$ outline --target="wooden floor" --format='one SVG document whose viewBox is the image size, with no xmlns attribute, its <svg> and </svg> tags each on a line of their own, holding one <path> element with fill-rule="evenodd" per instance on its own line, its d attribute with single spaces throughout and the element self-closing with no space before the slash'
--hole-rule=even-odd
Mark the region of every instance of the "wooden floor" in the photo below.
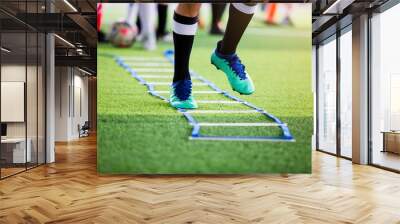
<svg viewBox="0 0 400 224">
<path fill-rule="evenodd" d="M 232 176 L 98 176 L 96 172 L 96 141 L 93 137 L 67 144 L 57 144 L 56 163 L 40 167 L 7 179 L 0 181 L 0 223 L 160 223 L 211 223 L 215 224 L 226 223 L 371 223 L 376 224 L 385 223 L 400 223 L 400 175 L 372 167 L 353 165 L 348 161 L 318 152 L 313 153 L 313 175 L 292 175 L 286 176 L 274 175 Z"/>
<path fill-rule="evenodd" d="M 10 176 L 17 173 L 22 172 L 26 170 L 24 166 L 23 168 L 1 168 L 1 175 L 2 179 L 4 177 Z"/>
<path fill-rule="evenodd" d="M 373 155 L 373 161 L 374 163 L 382 166 L 391 168 L 396 170 L 400 170 L 400 154 L 397 154 L 389 152 L 383 152 L 376 150 Z"/>
</svg>

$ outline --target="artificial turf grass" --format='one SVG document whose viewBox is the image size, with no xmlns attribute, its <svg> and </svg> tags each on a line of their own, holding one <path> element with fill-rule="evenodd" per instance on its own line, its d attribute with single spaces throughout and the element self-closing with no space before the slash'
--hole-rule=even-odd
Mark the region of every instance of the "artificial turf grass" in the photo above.
<svg viewBox="0 0 400 224">
<path fill-rule="evenodd" d="M 220 122 L 230 123 L 233 121 L 239 123 L 254 123 L 269 122 L 273 122 L 272 120 L 267 117 L 263 114 L 259 113 L 256 113 L 252 114 L 215 114 L 211 116 L 208 114 L 193 114 L 193 117 L 199 122 L 207 122 L 222 123 Z"/>
<path fill-rule="evenodd" d="M 253 47 L 254 42 L 262 42 L 260 37 L 246 37 L 241 44 L 239 52 L 256 85 L 256 93 L 251 96 L 243 96 L 233 93 L 241 98 L 269 111 L 288 124 L 297 142 L 292 143 L 256 142 L 205 142 L 188 140 L 191 129 L 184 117 L 178 113 L 165 102 L 150 96 L 144 86 L 140 85 L 127 73 L 116 65 L 111 58 L 99 57 L 99 93 L 98 168 L 101 173 L 245 173 L 265 173 L 277 172 L 296 173 L 311 172 L 311 156 L 310 147 L 312 128 L 311 70 L 307 66 L 310 62 L 310 47 L 305 46 L 308 40 L 294 38 L 271 38 L 263 49 Z M 208 60 L 216 39 L 200 33 L 196 39 L 191 64 L 192 69 L 213 82 L 222 89 L 232 92 L 223 74 L 210 66 Z M 131 49 L 114 49 L 106 45 L 100 45 L 99 51 L 122 55 L 151 56 L 162 56 L 162 51 L 172 47 L 163 44 L 157 52 L 143 52 L 136 46 Z M 290 39 L 292 41 L 283 46 L 280 41 L 286 42 Z M 211 115 L 210 118 L 217 122 L 216 115 Z M 231 115 L 225 115 L 224 121 L 229 119 Z M 198 100 L 201 95 L 195 95 Z M 212 97 L 204 95 L 205 99 Z"/>
<path fill-rule="evenodd" d="M 280 172 L 295 173 L 309 172 L 306 168 L 308 156 L 304 151 L 295 147 L 299 145 L 308 145 L 310 141 L 304 141 L 306 136 L 302 135 L 303 130 L 293 127 L 292 131 L 297 138 L 295 143 L 264 142 L 223 142 L 191 141 L 187 140 L 191 130 L 190 126 L 180 118 L 164 117 L 153 120 L 154 116 L 142 116 L 131 118 L 136 122 L 114 122 L 120 119 L 111 119 L 114 121 L 107 123 L 101 122 L 100 130 L 112 130 L 100 135 L 107 135 L 99 139 L 100 151 L 98 168 L 100 173 L 143 173 L 147 174 L 156 173 L 160 174 L 183 173 L 272 173 Z M 292 123 L 307 122 L 311 121 L 303 118 L 295 119 L 291 118 Z M 130 136 L 120 137 L 130 130 Z M 170 136 L 173 129 L 175 136 Z M 117 148 L 115 140 L 119 141 Z M 286 147 L 289 143 L 293 147 Z"/>
<path fill-rule="evenodd" d="M 282 130 L 278 127 L 273 126 L 269 127 L 262 127 L 256 126 L 250 127 L 214 127 L 204 126 L 206 127 L 201 127 L 200 132 L 201 135 L 208 136 L 247 136 L 256 137 L 269 136 L 278 137 L 282 135 Z M 247 134 L 245 135 L 242 134 Z"/>
</svg>

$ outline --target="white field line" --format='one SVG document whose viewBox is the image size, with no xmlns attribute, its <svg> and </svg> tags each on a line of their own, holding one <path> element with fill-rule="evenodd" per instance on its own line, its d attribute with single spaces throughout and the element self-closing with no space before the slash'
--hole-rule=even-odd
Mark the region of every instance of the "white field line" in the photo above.
<svg viewBox="0 0 400 224">
<path fill-rule="evenodd" d="M 207 137 L 209 136 L 194 137 L 190 136 L 189 139 L 191 140 L 195 140 L 220 141 L 255 141 L 253 142 L 260 141 L 281 142 L 295 142 L 295 140 L 293 139 L 289 140 L 283 139 L 272 139 L 267 137 L 263 138 L 262 137 L 258 138 L 243 137 L 237 136 L 230 137 L 218 136 L 213 136 Z"/>
<path fill-rule="evenodd" d="M 134 68 L 133 70 L 136 72 L 153 72 L 168 73 L 173 73 L 174 71 L 173 69 L 161 68 Z"/>
<path fill-rule="evenodd" d="M 164 59 L 143 59 L 145 60 L 137 59 L 123 59 L 124 63 L 128 64 L 139 63 L 170 63 L 171 66 L 172 64 L 170 62 Z"/>
<path fill-rule="evenodd" d="M 158 60 L 159 61 L 167 62 L 166 58 L 162 57 L 148 57 L 132 56 L 126 56 L 121 58 L 125 61 L 139 61 L 143 62 L 154 61 Z"/>
<path fill-rule="evenodd" d="M 173 77 L 173 73 L 168 74 L 166 73 L 151 73 L 143 72 L 145 73 L 138 72 L 140 73 L 136 72 L 136 74 L 142 77 L 147 76 L 153 76 L 168 77 Z"/>
<path fill-rule="evenodd" d="M 153 78 L 166 79 L 171 79 L 172 81 L 173 76 L 171 75 L 155 75 L 149 74 L 151 75 L 140 75 L 141 78 L 149 78 L 149 79 Z"/>
<path fill-rule="evenodd" d="M 239 104 L 242 102 L 237 101 L 233 101 L 232 99 L 232 101 L 216 100 L 197 100 L 197 103 L 201 103 L 214 104 Z"/>
<path fill-rule="evenodd" d="M 142 77 L 140 78 L 149 79 L 168 79 L 172 80 L 173 78 L 173 74 L 164 74 L 166 73 L 160 74 L 149 74 L 145 73 L 143 74 L 138 74 L 138 76 Z M 192 80 L 200 80 L 196 77 L 191 77 Z"/>
<path fill-rule="evenodd" d="M 158 68 L 163 67 L 172 67 L 174 66 L 170 63 L 125 63 L 128 65 L 135 68 L 136 67 L 154 67 Z"/>
<path fill-rule="evenodd" d="M 272 123 L 268 123 L 265 122 L 261 123 L 196 123 L 201 126 L 219 127 L 221 126 L 222 127 L 269 127 L 284 126 L 284 124 Z M 193 125 L 192 123 L 191 125 Z"/>
<path fill-rule="evenodd" d="M 243 114 L 256 113 L 260 113 L 259 111 L 255 110 L 189 110 L 182 113 L 199 114 L 222 114 L 220 113 L 227 114 Z"/>
<path fill-rule="evenodd" d="M 222 92 L 210 91 L 192 91 L 193 94 L 219 94 Z M 170 93 L 170 91 L 153 91 L 156 93 L 160 93 L 158 94 L 163 93 Z"/>
<path fill-rule="evenodd" d="M 147 84 L 158 86 L 169 86 L 173 83 L 171 82 L 152 82 Z M 197 83 L 195 82 L 191 84 L 194 86 L 206 86 L 209 84 L 203 83 Z"/>
<path fill-rule="evenodd" d="M 148 82 L 149 85 L 160 86 L 171 86 L 172 82 Z"/>
</svg>

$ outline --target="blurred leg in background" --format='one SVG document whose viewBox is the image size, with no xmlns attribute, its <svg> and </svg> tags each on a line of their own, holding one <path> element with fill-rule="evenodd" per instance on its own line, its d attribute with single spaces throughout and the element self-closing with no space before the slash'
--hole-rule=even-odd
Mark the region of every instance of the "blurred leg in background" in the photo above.
<svg viewBox="0 0 400 224">
<path fill-rule="evenodd" d="M 101 28 L 103 16 L 103 5 L 102 3 L 98 3 L 97 6 L 97 25 L 98 37 L 98 41 L 101 42 L 105 42 L 106 40 L 104 32 L 101 31 Z"/>
<path fill-rule="evenodd" d="M 276 21 L 275 23 L 275 18 L 277 7 L 277 3 L 268 3 L 266 9 L 265 19 L 265 23 L 269 25 L 277 25 Z"/>
<path fill-rule="evenodd" d="M 141 26 L 141 40 L 143 44 L 143 47 L 147 50 L 152 50 L 156 49 L 157 45 L 156 44 L 155 21 L 156 13 L 156 4 L 154 3 L 137 3 L 139 7 L 139 14 Z"/>
<path fill-rule="evenodd" d="M 130 3 L 129 5 L 128 3 L 128 9 L 127 13 L 126 22 L 130 24 L 131 26 L 135 24 L 133 22 L 134 20 L 134 16 L 136 15 L 135 12 L 135 5 L 134 3 Z"/>
<path fill-rule="evenodd" d="M 289 3 L 284 3 L 280 4 L 283 5 L 285 9 L 284 20 L 283 18 L 282 25 L 294 26 L 293 21 L 291 19 L 292 9 L 293 11 L 293 5 Z"/>
<path fill-rule="evenodd" d="M 133 3 L 129 3 L 128 6 L 128 10 L 126 20 L 126 22 L 132 26 L 136 26 L 138 33 L 139 35 L 141 31 L 141 25 L 140 18 L 136 10 L 137 5 L 136 5 Z M 136 38 L 140 41 L 140 37 Z M 136 16 L 136 20 L 134 19 Z"/>
<path fill-rule="evenodd" d="M 157 28 L 156 33 L 157 40 L 160 40 L 166 42 L 172 42 L 172 36 L 166 29 L 168 13 L 168 4 L 164 3 L 159 3 L 157 4 L 158 20 L 158 24 Z"/>
<path fill-rule="evenodd" d="M 134 18 L 136 14 L 135 11 L 136 4 L 138 8 L 138 14 L 139 18 L 136 22 L 140 24 L 138 27 L 139 33 L 137 40 L 141 41 L 145 50 L 152 50 L 156 49 L 156 34 L 155 27 L 156 7 L 156 3 L 130 3 L 128 9 L 126 21 L 133 27 L 134 22 Z"/>
<path fill-rule="evenodd" d="M 211 4 L 212 18 L 211 23 L 210 34 L 215 35 L 223 35 L 224 33 L 224 32 L 221 28 L 221 20 L 226 7 L 226 3 L 213 3 Z"/>
</svg>

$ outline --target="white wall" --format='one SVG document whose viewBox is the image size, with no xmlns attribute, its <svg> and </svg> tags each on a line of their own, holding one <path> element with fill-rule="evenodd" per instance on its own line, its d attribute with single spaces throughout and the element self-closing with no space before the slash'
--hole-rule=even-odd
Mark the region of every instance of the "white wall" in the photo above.
<svg viewBox="0 0 400 224">
<path fill-rule="evenodd" d="M 1 70 L 2 68 L 2 81 L 20 81 L 25 82 L 25 69 L 26 69 L 25 65 L 2 65 Z"/>
<path fill-rule="evenodd" d="M 86 76 L 82 76 L 82 72 L 81 74 L 80 71 L 78 75 L 75 74 L 75 78 L 74 82 L 75 90 L 75 119 L 73 119 L 73 127 L 77 127 L 78 124 L 83 125 L 85 121 L 88 121 L 88 79 Z M 77 128 L 73 128 L 73 134 L 74 136 L 78 136 Z M 77 90 L 80 90 L 80 98 L 79 100 L 78 95 Z M 78 100 L 80 101 L 80 105 L 76 105 L 79 104 Z M 81 109 L 81 112 L 78 110 Z M 77 107 L 81 106 L 81 108 Z"/>
<path fill-rule="evenodd" d="M 69 138 L 69 122 L 68 124 L 69 118 L 69 86 L 71 82 L 70 79 L 70 69 L 67 67 L 56 67 L 55 70 L 55 141 L 67 141 Z"/>
<path fill-rule="evenodd" d="M 25 100 L 25 82 L 7 82 L 1 81 L 1 108 L 5 108 L 1 110 L 1 122 L 24 122 L 25 120 L 24 116 Z"/>
<path fill-rule="evenodd" d="M 45 124 L 44 115 L 44 102 L 45 98 L 44 93 L 45 93 L 44 86 L 44 75 L 42 72 L 42 67 L 32 66 L 27 66 L 19 64 L 4 64 L 1 66 L 2 74 L 2 82 L 23 82 L 26 86 L 26 106 L 25 108 L 25 100 L 22 107 L 14 110 L 21 110 L 22 115 L 23 117 L 26 111 L 26 121 L 24 117 L 21 122 L 5 122 L 7 125 L 7 138 L 24 138 L 25 134 L 29 140 L 31 150 L 32 152 L 32 161 L 35 162 L 37 157 L 40 163 L 44 163 L 44 155 L 45 145 L 44 136 L 45 132 L 44 128 Z M 13 110 L 13 108 L 3 106 L 1 109 L 3 111 L 1 112 L 16 113 L 15 111 L 6 111 L 8 110 Z M 21 90 L 20 94 L 24 94 L 25 89 Z M 7 95 L 2 95 L 2 98 L 8 98 Z"/>
<path fill-rule="evenodd" d="M 75 68 L 69 67 L 56 67 L 56 77 L 55 108 L 55 122 L 56 124 L 55 141 L 69 141 L 79 138 L 78 125 L 83 125 L 88 119 L 88 78 L 82 75 L 85 75 Z"/>
<path fill-rule="evenodd" d="M 25 66 L 19 65 L 2 65 L 1 68 L 1 81 L 18 81 L 25 82 Z M 17 122 L 15 123 L 7 123 L 7 136 L 10 137 L 25 137 L 25 123 L 23 122 Z M 3 110 L 7 108 L 1 108 Z"/>
<path fill-rule="evenodd" d="M 25 65 L 8 65 L 6 64 L 1 67 L 2 70 L 1 75 L 2 75 L 1 80 L 3 82 L 10 82 L 14 81 L 21 82 L 26 82 L 25 77 L 26 79 L 26 68 L 28 73 L 29 74 L 36 73 L 36 67 L 32 66 L 25 67 Z M 7 122 L 7 133 L 8 137 L 25 137 L 25 122 Z M 36 102 L 36 88 L 27 88 L 27 94 L 28 98 L 27 103 Z M 35 121 L 36 125 L 36 113 L 28 113 L 28 122 Z M 29 80 L 29 85 L 36 85 L 36 80 Z M 33 129 L 33 124 L 28 125 L 28 129 L 32 127 Z M 6 110 L 6 108 L 1 108 L 2 110 Z M 34 106 L 36 107 L 36 103 Z M 29 135 L 28 133 L 28 137 L 30 137 Z"/>
</svg>

